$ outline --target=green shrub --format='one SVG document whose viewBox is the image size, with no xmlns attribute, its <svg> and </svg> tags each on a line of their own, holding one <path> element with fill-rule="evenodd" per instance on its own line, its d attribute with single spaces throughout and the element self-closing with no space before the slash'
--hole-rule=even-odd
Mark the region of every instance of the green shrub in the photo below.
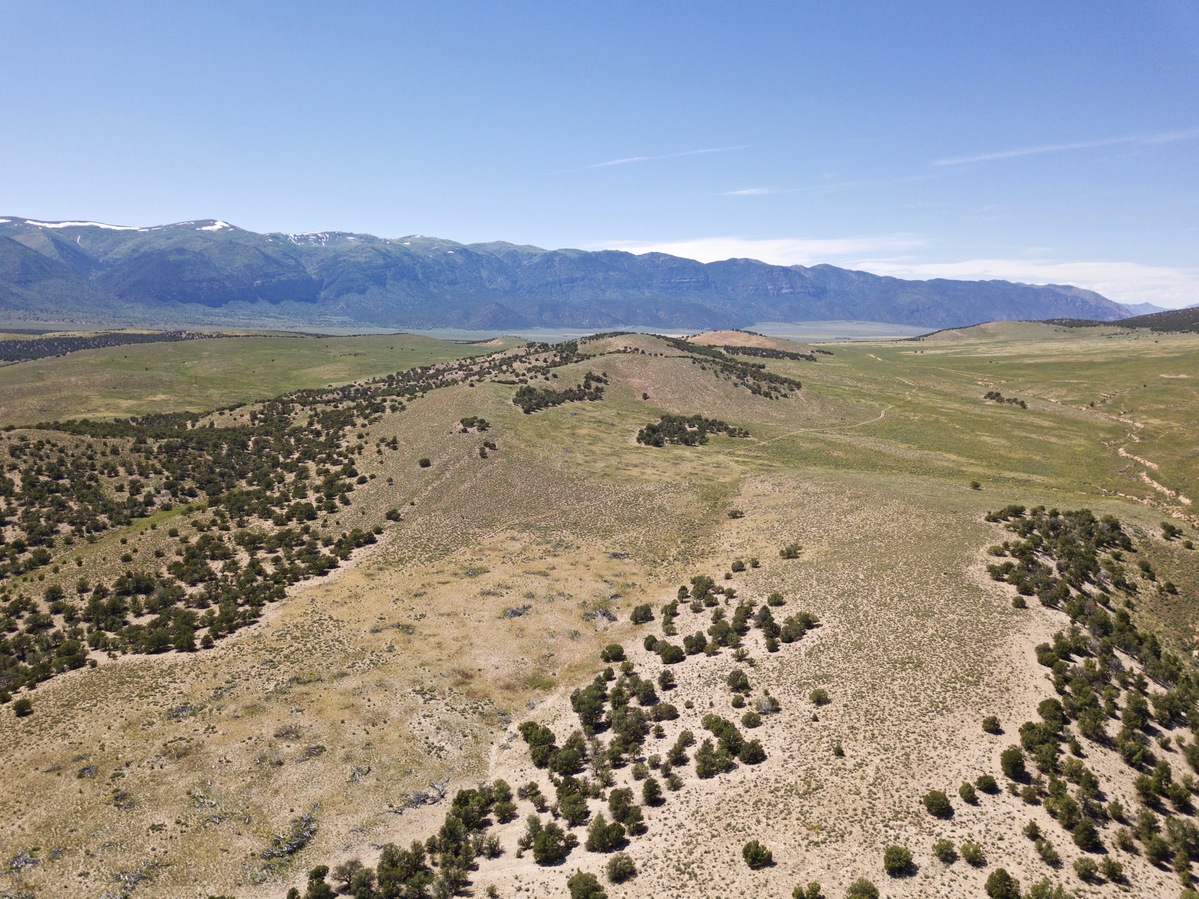
<svg viewBox="0 0 1199 899">
<path fill-rule="evenodd" d="M 635 607 L 630 616 L 631 623 L 637 625 L 650 622 L 655 619 L 650 604 L 642 604 Z"/>
<path fill-rule="evenodd" d="M 1103 875 L 1106 879 L 1113 883 L 1122 883 L 1125 877 L 1124 872 L 1123 865 L 1114 858 L 1110 856 L 1105 856 L 1100 862 L 1100 868 Z"/>
<path fill-rule="evenodd" d="M 846 894 L 846 899 L 879 899 L 880 894 L 877 887 L 869 880 L 863 877 L 856 880 L 851 884 Z"/>
<path fill-rule="evenodd" d="M 555 865 L 564 861 L 571 849 L 577 845 L 578 841 L 574 835 L 564 831 L 560 826 L 553 822 L 548 822 L 534 837 L 532 843 L 534 859 L 538 865 Z"/>
<path fill-rule="evenodd" d="M 1071 829 L 1071 835 L 1076 845 L 1085 852 L 1098 852 L 1102 847 L 1099 833 L 1093 822 L 1086 818 L 1082 818 L 1076 826 Z"/>
<path fill-rule="evenodd" d="M 978 777 L 975 782 L 977 789 L 985 793 L 993 795 L 999 793 L 999 788 L 995 778 L 989 774 L 983 774 Z"/>
<path fill-rule="evenodd" d="M 784 546 L 780 550 L 780 557 L 789 560 L 797 559 L 800 555 L 802 551 L 802 546 L 794 542 Z"/>
<path fill-rule="evenodd" d="M 617 643 L 610 643 L 601 650 L 601 660 L 607 663 L 620 662 L 625 660 L 625 653 L 622 646 Z"/>
<path fill-rule="evenodd" d="M 577 871 L 566 880 L 571 899 L 606 899 L 607 895 L 605 891 L 594 874 Z"/>
<path fill-rule="evenodd" d="M 738 759 L 743 763 L 749 765 L 753 765 L 758 764 L 765 760 L 767 756 L 761 744 L 758 740 L 748 740 L 742 746 L 737 755 Z"/>
<path fill-rule="evenodd" d="M 679 716 L 677 707 L 670 703 L 662 702 L 658 702 L 649 708 L 650 718 L 656 722 L 672 720 L 676 720 Z"/>
<path fill-rule="evenodd" d="M 606 866 L 606 873 L 609 881 L 613 883 L 623 883 L 637 876 L 637 870 L 632 858 L 626 853 L 621 852 L 613 855 Z"/>
<path fill-rule="evenodd" d="M 32 701 L 27 697 L 21 697 L 13 702 L 12 706 L 14 712 L 17 717 L 25 717 L 31 715 L 33 711 Z"/>
<path fill-rule="evenodd" d="M 588 851 L 600 853 L 612 852 L 621 846 L 625 840 L 625 828 L 618 822 L 608 823 L 604 815 L 600 812 L 593 820 L 589 827 L 585 847 Z"/>
<path fill-rule="evenodd" d="M 664 664 L 676 664 L 685 660 L 686 655 L 682 648 L 663 640 L 656 644 L 655 650 Z"/>
<path fill-rule="evenodd" d="M 886 875 L 893 877 L 906 876 L 912 870 L 912 856 L 910 851 L 904 847 L 897 845 L 890 845 L 884 850 L 883 865 Z"/>
<path fill-rule="evenodd" d="M 643 783 L 642 794 L 643 803 L 647 806 L 654 807 L 662 804 L 663 800 L 663 796 L 660 784 L 654 777 L 647 777 Z"/>
<path fill-rule="evenodd" d="M 571 793 L 561 796 L 558 803 L 558 812 L 570 827 L 578 826 L 586 822 L 590 814 L 585 797 L 577 793 Z M 497 802 L 496 810 L 497 818 L 499 815 L 499 805 Z"/>
<path fill-rule="evenodd" d="M 1006 777 L 1014 781 L 1022 781 L 1026 775 L 1026 770 L 1024 754 L 1020 746 L 1014 744 L 1009 746 L 1002 752 L 1000 757 L 1001 769 Z"/>
<path fill-rule="evenodd" d="M 981 845 L 973 842 L 964 842 L 961 846 L 961 856 L 971 865 L 975 867 L 983 867 L 986 863 L 986 857 Z"/>
<path fill-rule="evenodd" d="M 1088 857 L 1082 857 L 1075 860 L 1073 864 L 1074 871 L 1079 878 L 1085 882 L 1090 882 L 1096 879 L 1098 874 L 1098 864 L 1092 859 Z"/>
<path fill-rule="evenodd" d="M 937 790 L 933 790 L 922 796 L 922 801 L 928 813 L 935 817 L 943 819 L 951 818 L 953 814 L 952 806 L 948 798 L 944 792 Z"/>
<path fill-rule="evenodd" d="M 822 688 L 817 688 L 810 692 L 809 698 L 812 703 L 819 707 L 824 706 L 832 702 L 827 691 Z"/>
<path fill-rule="evenodd" d="M 1058 868 L 1061 864 L 1061 858 L 1050 840 L 1043 838 L 1035 840 L 1034 844 L 1037 851 L 1042 860 L 1049 866 L 1053 868 Z"/>
<path fill-rule="evenodd" d="M 989 876 L 985 885 L 986 892 L 990 899 L 1022 899 L 1018 880 L 1011 875 L 1003 868 L 997 868 Z"/>
<path fill-rule="evenodd" d="M 771 851 L 757 840 L 752 840 L 744 844 L 742 851 L 743 858 L 748 867 L 755 870 L 774 865 Z"/>
<path fill-rule="evenodd" d="M 940 861 L 946 864 L 951 864 L 957 860 L 958 854 L 953 842 L 948 839 L 943 838 L 936 841 L 933 845 L 932 849 L 934 856 Z"/>
<path fill-rule="evenodd" d="M 983 731 L 989 734 L 996 735 L 1002 733 L 1000 722 L 997 716 L 992 715 L 985 717 L 982 721 L 982 727 Z"/>
<path fill-rule="evenodd" d="M 1046 878 L 1044 878 L 1031 886 L 1030 887 L 1025 899 L 1073 899 L 1073 895 L 1065 891 L 1063 887 L 1054 884 Z"/>
<path fill-rule="evenodd" d="M 973 785 L 967 782 L 963 782 L 959 789 L 959 794 L 963 801 L 973 805 L 978 803 L 978 797 Z"/>
</svg>

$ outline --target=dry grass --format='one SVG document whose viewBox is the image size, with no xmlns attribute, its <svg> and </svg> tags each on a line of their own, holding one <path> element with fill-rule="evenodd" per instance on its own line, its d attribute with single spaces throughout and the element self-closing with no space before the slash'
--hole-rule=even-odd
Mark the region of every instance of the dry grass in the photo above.
<svg viewBox="0 0 1199 899">
<path fill-rule="evenodd" d="M 0 746 L 12 784 L 0 799 L 0 862 L 34 846 L 43 860 L 5 887 L 51 897 L 116 890 L 115 873 L 162 861 L 135 896 L 281 896 L 312 865 L 374 855 L 377 845 L 427 837 L 445 812 L 444 804 L 403 810 L 411 794 L 447 777 L 451 790 L 501 775 L 513 785 L 540 778 L 513 728 L 524 714 L 551 723 L 563 739 L 573 726 L 567 695 L 599 669 L 598 647 L 620 639 L 645 675 L 659 667 L 641 644 L 626 615 L 638 602 L 660 607 L 693 574 L 706 573 L 758 600 L 779 589 L 789 604 L 776 612 L 812 611 L 823 626 L 770 655 L 755 630 L 748 640 L 755 697 L 768 688 L 783 708 L 752 734 L 767 746 L 767 762 L 684 787 L 646 815 L 650 830 L 629 847 L 641 874 L 612 895 L 788 895 L 795 883 L 819 880 L 830 897 L 864 874 L 895 896 L 976 896 L 988 871 L 932 858 L 934 839 L 973 840 L 1026 884 L 1046 874 L 1071 886 L 1074 848 L 1042 811 L 1004 794 L 970 807 L 956 799 L 958 783 L 998 769 L 998 753 L 1051 690 L 1032 648 L 1064 623 L 1057 612 L 1012 609 L 1007 591 L 984 576 L 982 552 L 998 535 L 981 514 L 1010 501 L 1109 510 L 1150 534 L 1168 506 L 1116 452 L 1130 428 L 1080 401 L 1097 383 L 1070 388 L 1048 376 L 1063 354 L 1095 359 L 1108 338 L 1006 327 L 913 343 L 838 348 L 815 364 L 770 360 L 771 369 L 803 380 L 806 388 L 790 401 L 755 398 L 643 334 L 586 343 L 588 354 L 631 348 L 658 355 L 614 353 L 559 370 L 561 384 L 577 383 L 585 370 L 607 370 L 611 383 L 602 402 L 568 404 L 526 416 L 510 403 L 513 387 L 486 383 L 440 390 L 371 426 L 360 470 L 372 477 L 335 524 L 370 526 L 398 508 L 381 541 L 327 579 L 299 586 L 257 624 L 194 656 L 133 657 L 55 678 L 35 691 L 35 715 L 17 720 L 5 709 Z M 1197 494 L 1171 436 L 1185 405 L 1186 379 L 1168 379 L 1195 343 L 1122 345 L 1128 377 L 1143 349 L 1141 401 L 1156 417 L 1133 452 L 1159 467 L 1154 476 Z M 577 849 L 563 868 L 542 869 L 514 852 L 527 804 L 519 820 L 499 830 L 507 852 L 474 875 L 475 889 L 494 882 L 502 895 L 559 896 L 575 866 L 600 873 L 606 858 Z M 648 751 L 660 752 L 710 709 L 736 720 L 723 679 L 735 662 L 728 651 L 675 665 L 679 686 L 670 699 L 684 713 Z M 706 447 L 651 449 L 634 444 L 636 429 L 664 412 L 710 415 L 750 429 L 750 440 L 715 438 Z M 315 808 L 318 831 L 292 864 L 267 873 L 258 855 L 294 817 Z M 1193 554 L 1163 543 L 1153 561 L 1191 595 L 1199 584 Z M 1067 861 L 1062 874 L 1047 869 L 1018 830 L 1029 817 L 1039 820 Z M 1137 895 L 1172 895 L 1172 876 L 1121 854 Z M 1098 749 L 1087 760 L 1128 808 L 1135 807 L 1123 765 Z M 881 870 L 882 849 L 892 842 L 909 846 L 919 869 L 911 879 L 889 880 Z M 1180 642 L 1194 638 L 1194 609 L 1177 605 L 1156 610 Z M 751 873 L 740 859 L 741 844 L 756 837 L 773 849 L 776 866 Z M 936 822 L 918 804 L 931 787 L 955 797 L 955 819 Z M 481 434 L 460 434 L 459 417 L 484 415 L 500 449 L 480 459 Z M 980 402 L 991 384 L 1032 400 L 1027 413 Z M 978 725 L 984 715 L 998 714 L 1009 735 L 990 738 Z M 752 557 L 763 564 L 724 582 L 732 560 Z M 710 623 L 682 606 L 680 636 Z M 805 547 L 798 561 L 780 560 L 778 548 L 795 540 Z M 807 697 L 819 685 L 834 701 L 816 711 Z M 153 552 L 154 531 L 130 539 L 140 553 Z M 97 545 L 87 563 L 99 565 L 115 548 Z M 394 436 L 400 449 L 376 454 L 376 441 Z M 615 625 L 593 614 L 603 608 L 619 614 Z"/>
</svg>

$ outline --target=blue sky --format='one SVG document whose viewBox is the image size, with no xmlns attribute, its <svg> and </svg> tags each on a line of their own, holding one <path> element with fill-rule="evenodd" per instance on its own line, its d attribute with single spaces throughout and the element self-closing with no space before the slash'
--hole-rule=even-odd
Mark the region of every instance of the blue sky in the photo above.
<svg viewBox="0 0 1199 899">
<path fill-rule="evenodd" d="M 786 264 L 833 264 L 908 277 L 992 277 L 1090 286 L 1117 300 L 1177 306 L 1199 303 L 1199 7 L 1194 0 L 972 4 L 959 2 L 554 2 L 308 3 L 0 0 L 0 214 L 145 225 L 213 216 L 256 231 L 350 230 L 392 237 L 419 233 L 468 242 L 499 239 L 548 247 L 656 249 L 707 260 L 743 255 Z"/>
</svg>

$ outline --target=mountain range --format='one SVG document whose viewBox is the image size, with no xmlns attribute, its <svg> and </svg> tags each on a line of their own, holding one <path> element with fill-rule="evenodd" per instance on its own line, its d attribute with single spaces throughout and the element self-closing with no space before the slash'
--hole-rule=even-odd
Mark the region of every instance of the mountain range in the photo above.
<svg viewBox="0 0 1199 899">
<path fill-rule="evenodd" d="M 8 319 L 151 324 L 242 324 L 272 321 L 346 327 L 509 329 L 543 327 L 600 330 L 625 326 L 670 329 L 744 328 L 758 322 L 870 321 L 935 328 L 956 327 L 991 320 L 1070 318 L 1115 321 L 1133 311 L 1092 291 L 1061 285 L 1038 286 L 1001 281 L 905 280 L 823 265 L 777 266 L 747 258 L 705 263 L 658 253 L 639 255 L 616 251 L 550 250 L 501 242 L 468 244 L 417 235 L 393 239 L 343 232 L 292 234 L 251 232 L 215 219 L 148 227 L 121 226 L 90 222 L 55 222 L 0 217 L 0 315 Z"/>
</svg>

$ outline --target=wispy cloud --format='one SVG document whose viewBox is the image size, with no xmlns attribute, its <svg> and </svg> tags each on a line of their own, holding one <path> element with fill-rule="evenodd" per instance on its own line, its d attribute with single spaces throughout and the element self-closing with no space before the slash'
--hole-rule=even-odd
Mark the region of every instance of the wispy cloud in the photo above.
<svg viewBox="0 0 1199 899">
<path fill-rule="evenodd" d="M 716 237 L 667 242 L 623 241 L 608 242 L 592 248 L 621 250 L 637 254 L 657 252 L 708 262 L 739 258 L 751 258 L 778 265 L 812 265 L 853 255 L 903 252 L 925 246 L 925 239 L 914 234 L 895 233 L 879 235 L 824 238 L 777 238 L 763 239 L 732 237 Z"/>
<path fill-rule="evenodd" d="M 756 145 L 743 145 L 703 148 L 658 155 L 650 155 L 626 157 L 609 160 L 588 165 L 571 171 L 581 171 L 627 165 L 646 162 L 651 162 L 695 156 L 729 152 L 750 149 Z"/>
<path fill-rule="evenodd" d="M 1113 300 L 1126 303 L 1148 302 L 1167 308 L 1179 308 L 1199 302 L 1199 269 L 1148 265 L 1125 261 L 1083 261 L 1055 259 L 1046 247 L 1027 247 L 1018 258 L 981 258 L 942 262 L 928 262 L 929 242 L 923 235 L 908 233 L 836 237 L 762 238 L 714 237 L 662 242 L 636 241 L 614 241 L 593 245 L 587 249 L 611 249 L 641 254 L 655 252 L 710 262 L 746 257 L 777 265 L 811 265 L 826 263 L 887 276 L 919 280 L 938 278 L 970 280 L 1000 280 L 1036 284 L 1068 284 L 1098 292 Z"/>
<path fill-rule="evenodd" d="M 1068 284 L 1096 291 L 1115 301 L 1129 303 L 1149 302 L 1167 308 L 1179 308 L 1199 302 L 1199 269 L 1154 266 L 1122 261 L 1063 261 L 1043 258 L 999 258 L 972 259 L 953 262 L 916 262 L 891 258 L 860 258 L 848 264 L 852 267 L 878 274 L 911 279 L 944 278 L 974 280 L 997 279 L 1032 284 Z"/>
<path fill-rule="evenodd" d="M 814 193 L 819 194 L 862 189 L 883 188 L 930 180 L 942 176 L 926 173 L 879 180 L 828 180 L 821 183 L 798 187 L 763 186 L 724 191 L 720 194 L 724 196 L 747 197 L 801 193 L 810 194 Z"/>
<path fill-rule="evenodd" d="M 1021 157 L 1125 145 L 1140 145 L 1144 146 L 1192 140 L 1199 138 L 1199 127 L 1185 130 L 1163 132 L 1145 135 L 1136 135 L 1077 142 L 1070 142 L 1040 145 L 999 151 L 968 156 L 943 158 L 935 160 L 930 164 L 938 167 L 962 165 Z"/>
<path fill-rule="evenodd" d="M 724 191 L 722 195 L 729 196 L 765 196 L 789 193 L 793 193 L 797 190 L 793 188 L 765 187 L 754 187 L 734 190 Z"/>
</svg>

